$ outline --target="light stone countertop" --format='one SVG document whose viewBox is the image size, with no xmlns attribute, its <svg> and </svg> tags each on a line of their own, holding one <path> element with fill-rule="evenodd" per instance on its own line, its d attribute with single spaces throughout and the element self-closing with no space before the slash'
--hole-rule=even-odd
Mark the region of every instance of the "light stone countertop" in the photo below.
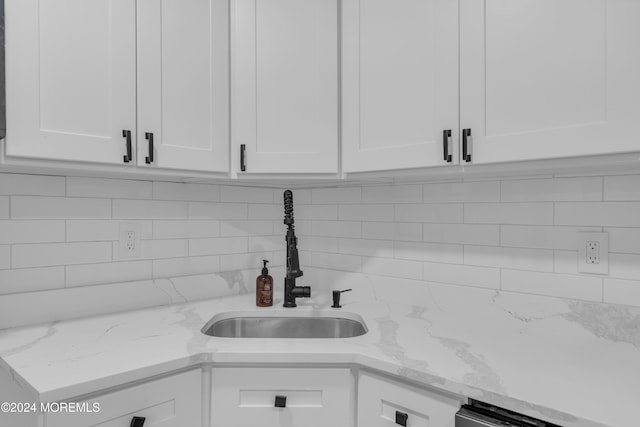
<svg viewBox="0 0 640 427">
<path fill-rule="evenodd" d="M 565 426 L 603 426 L 628 427 L 640 424 L 637 418 L 637 400 L 640 394 L 640 310 L 634 308 L 430 284 L 423 287 L 421 296 L 406 295 L 407 304 L 379 300 L 375 297 L 359 299 L 357 292 L 343 296 L 343 311 L 361 316 L 370 331 L 361 337 L 342 339 L 242 339 L 209 337 L 199 331 L 215 314 L 242 310 L 267 312 L 331 310 L 328 294 L 311 301 L 299 299 L 299 307 L 285 310 L 277 297 L 273 308 L 261 309 L 255 307 L 253 294 L 235 296 L 0 331 L 0 368 L 8 371 L 35 400 L 48 401 L 67 399 L 205 363 L 286 363 L 355 364 L 412 380 L 433 387 L 491 403 Z"/>
</svg>

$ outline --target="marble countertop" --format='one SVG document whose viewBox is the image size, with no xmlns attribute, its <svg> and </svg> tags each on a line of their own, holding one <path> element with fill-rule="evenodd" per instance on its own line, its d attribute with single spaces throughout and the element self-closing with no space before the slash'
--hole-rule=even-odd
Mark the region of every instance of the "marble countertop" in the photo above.
<svg viewBox="0 0 640 427">
<path fill-rule="evenodd" d="M 277 298 L 273 308 L 255 308 L 253 295 L 242 295 L 28 327 L 0 330 L 0 368 L 9 371 L 15 380 L 36 399 L 46 401 L 66 399 L 204 363 L 338 363 L 357 364 L 444 390 L 491 403 L 567 426 L 606 426 L 625 427 L 637 424 L 637 399 L 640 394 L 640 311 L 635 308 L 512 294 L 433 284 L 423 287 L 421 297 L 407 296 L 407 304 L 375 298 L 358 298 L 358 292 L 344 294 L 342 311 L 360 315 L 370 331 L 363 336 L 345 339 L 242 339 L 209 337 L 199 332 L 203 325 L 217 313 L 242 310 L 272 312 L 331 310 L 329 296 L 313 300 L 300 300 L 297 309 L 283 309 Z"/>
</svg>

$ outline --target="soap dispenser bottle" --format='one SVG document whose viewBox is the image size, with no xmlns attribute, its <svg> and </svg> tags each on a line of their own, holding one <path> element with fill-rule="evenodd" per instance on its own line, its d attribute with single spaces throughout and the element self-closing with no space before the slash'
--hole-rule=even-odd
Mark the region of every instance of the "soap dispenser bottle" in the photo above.
<svg viewBox="0 0 640 427">
<path fill-rule="evenodd" d="M 269 307 L 273 305 L 273 278 L 268 274 L 267 263 L 270 261 L 266 260 L 263 260 L 264 265 L 262 270 L 262 274 L 256 278 L 256 306 L 261 307 Z"/>
</svg>

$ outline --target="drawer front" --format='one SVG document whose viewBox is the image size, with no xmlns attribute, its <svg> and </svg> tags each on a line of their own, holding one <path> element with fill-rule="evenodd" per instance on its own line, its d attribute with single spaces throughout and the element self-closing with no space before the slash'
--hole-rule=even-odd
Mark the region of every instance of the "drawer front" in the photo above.
<svg viewBox="0 0 640 427">
<path fill-rule="evenodd" d="M 212 385 L 212 427 L 219 427 L 286 427 L 349 427 L 353 425 L 353 383 L 351 371 L 345 368 L 324 369 L 320 368 L 217 368 L 213 370 Z M 279 407 L 275 406 L 278 395 L 278 401 Z"/>
<path fill-rule="evenodd" d="M 455 414 L 459 409 L 462 401 L 430 391 L 402 384 L 367 373 L 362 373 L 359 378 L 358 385 L 358 427 L 389 427 L 406 425 L 406 427 L 454 427 L 455 419 Z"/>
<path fill-rule="evenodd" d="M 201 390 L 202 384 L 202 374 L 200 370 L 192 371 L 153 381 L 83 401 L 87 403 L 88 408 L 93 408 L 94 403 L 99 405 L 99 410 L 92 413 L 83 412 L 71 413 L 47 413 L 45 427 L 130 427 L 132 420 L 134 416 L 145 418 L 144 427 L 200 427 L 202 422 Z"/>
</svg>

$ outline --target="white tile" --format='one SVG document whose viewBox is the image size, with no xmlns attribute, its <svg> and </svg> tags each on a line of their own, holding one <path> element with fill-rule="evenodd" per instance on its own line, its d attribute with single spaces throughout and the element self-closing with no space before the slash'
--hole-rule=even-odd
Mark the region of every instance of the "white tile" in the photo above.
<svg viewBox="0 0 640 427">
<path fill-rule="evenodd" d="M 464 222 L 469 223 L 492 224 L 509 224 L 532 225 L 549 225 L 553 224 L 554 208 L 553 203 L 467 203 L 464 207 Z"/>
<path fill-rule="evenodd" d="M 594 232 L 600 231 L 600 228 L 586 227 L 541 226 L 520 226 L 502 225 L 500 227 L 501 245 L 507 247 L 535 248 L 544 249 L 577 250 L 577 233 L 581 231 Z"/>
<path fill-rule="evenodd" d="M 109 218 L 111 215 L 111 200 L 103 199 L 85 198 L 46 197 L 30 196 L 12 196 L 11 201 L 11 215 L 12 219 L 47 219 L 52 218 L 69 219 L 92 218 Z"/>
<path fill-rule="evenodd" d="M 0 219 L 7 219 L 9 218 L 10 208 L 10 198 L 7 196 L 0 196 Z"/>
<path fill-rule="evenodd" d="M 198 219 L 234 219 L 236 220 L 248 218 L 247 208 L 247 204 L 223 203 L 189 202 L 188 208 L 189 218 Z"/>
<path fill-rule="evenodd" d="M 361 222 L 351 221 L 312 221 L 311 234 L 316 236 L 333 237 L 356 238 L 361 238 Z"/>
<path fill-rule="evenodd" d="M 424 224 L 423 229 L 423 238 L 424 242 L 463 244 L 471 244 L 493 246 L 499 245 L 500 230 L 498 225 L 460 224 Z"/>
<path fill-rule="evenodd" d="M 311 190 L 312 202 L 314 204 L 345 204 L 360 203 L 362 199 L 362 192 L 361 187 L 343 187 L 341 188 L 333 188 L 313 189 Z M 294 199 L 295 201 L 295 194 Z"/>
<path fill-rule="evenodd" d="M 220 271 L 220 261 L 219 256 L 200 256 L 196 257 L 190 257 L 153 260 L 153 278 L 167 278 L 202 274 L 215 273 Z"/>
<path fill-rule="evenodd" d="M 0 244 L 31 243 L 61 242 L 65 242 L 65 222 L 61 220 L 32 220 L 26 221 L 17 220 L 13 221 L 0 221 Z"/>
<path fill-rule="evenodd" d="M 13 245 L 11 252 L 11 262 L 13 268 L 19 268 L 49 266 L 97 263 L 104 262 L 110 262 L 112 259 L 112 244 L 109 242 L 91 242 L 87 243 L 56 243 Z"/>
<path fill-rule="evenodd" d="M 294 214 L 296 219 L 311 220 L 338 220 L 338 205 L 302 205 L 304 206 L 295 207 Z"/>
<path fill-rule="evenodd" d="M 273 231 L 272 222 L 264 220 L 255 220 L 233 221 L 229 220 L 220 222 L 220 234 L 222 237 L 239 236 L 272 235 Z"/>
<path fill-rule="evenodd" d="M 454 263 L 461 264 L 463 261 L 463 245 L 458 245 L 434 243 L 410 242 L 395 241 L 394 244 L 394 254 L 395 258 L 433 262 Z"/>
<path fill-rule="evenodd" d="M 152 199 L 152 183 L 147 181 L 112 179 L 93 178 L 81 177 L 67 177 L 67 196 L 72 197 L 116 198 L 127 199 Z"/>
<path fill-rule="evenodd" d="M 424 269 L 423 276 L 425 281 L 469 286 L 493 289 L 498 289 L 500 285 L 500 269 L 496 268 L 479 267 L 456 264 L 434 263 L 426 262 L 422 264 Z"/>
<path fill-rule="evenodd" d="M 400 241 L 422 241 L 423 233 L 423 226 L 426 226 L 428 224 L 416 223 L 404 223 L 398 222 L 394 223 L 393 232 L 393 239 Z"/>
<path fill-rule="evenodd" d="M 0 270 L 0 294 L 6 294 L 26 292 L 40 291 L 59 288 L 63 288 L 65 277 L 64 267 L 48 267 L 44 268 L 34 268 L 6 270 Z"/>
<path fill-rule="evenodd" d="M 4 269 L 8 269 L 10 268 L 11 260 L 11 252 L 10 248 L 12 248 L 8 245 L 0 245 L 0 270 Z"/>
<path fill-rule="evenodd" d="M 181 183 L 163 182 L 153 182 L 153 198 L 156 200 L 193 201 L 212 202 L 216 202 L 220 200 L 220 187 L 216 185 Z"/>
<path fill-rule="evenodd" d="M 310 251 L 315 252 L 321 252 L 338 253 L 338 239 L 331 237 L 305 236 L 300 236 L 298 242 L 298 246 L 300 250 Z M 285 244 L 284 239 L 282 237 L 283 244 Z"/>
<path fill-rule="evenodd" d="M 184 218 L 188 217 L 187 202 L 175 201 L 127 200 L 113 200 L 113 218 L 140 219 Z"/>
<path fill-rule="evenodd" d="M 281 236 L 249 236 L 248 241 L 249 248 L 248 249 L 249 252 L 259 252 L 276 251 L 286 249 L 286 244 L 284 238 Z"/>
<path fill-rule="evenodd" d="M 463 223 L 463 204 L 451 203 L 449 204 L 439 204 L 395 205 L 395 220 L 399 222 L 414 222 L 437 223 Z"/>
<path fill-rule="evenodd" d="M 311 235 L 312 231 L 312 221 L 300 220 L 296 219 L 294 224 L 296 233 L 298 236 L 307 235 Z M 273 234 L 278 235 L 285 236 L 287 230 L 287 226 L 283 222 L 282 220 L 277 220 L 273 222 Z"/>
<path fill-rule="evenodd" d="M 318 268 L 324 268 L 332 270 L 336 270 L 354 272 L 360 272 L 362 267 L 362 262 L 361 257 L 353 255 L 336 254 L 316 252 L 312 254 L 310 266 Z"/>
<path fill-rule="evenodd" d="M 500 200 L 500 181 L 481 181 L 479 182 L 457 182 L 430 184 L 425 184 L 423 190 L 423 200 L 427 203 L 450 202 L 496 202 Z"/>
<path fill-rule="evenodd" d="M 339 205 L 338 218 L 344 221 L 394 221 L 394 205 L 386 204 L 367 205 L 364 204 L 360 205 Z"/>
<path fill-rule="evenodd" d="M 383 276 L 387 276 L 410 279 L 422 279 L 422 263 L 417 261 L 411 261 L 388 258 L 362 258 L 362 272 L 366 274 L 370 274 Z"/>
<path fill-rule="evenodd" d="M 149 259 L 174 258 L 189 256 L 189 240 L 185 239 L 171 239 L 167 240 L 144 240 L 141 242 L 142 248 L 142 258 Z M 117 250 L 117 241 L 114 244 L 114 250 Z"/>
<path fill-rule="evenodd" d="M 248 212 L 248 219 L 263 220 L 278 220 L 282 221 L 284 217 L 284 213 L 283 206 L 279 205 L 257 204 L 247 204 Z M 301 217 L 299 213 L 300 207 L 296 207 L 295 218 L 300 218 Z"/>
<path fill-rule="evenodd" d="M 393 257 L 393 241 L 377 240 L 347 239 L 339 239 L 338 244 L 338 252 L 341 254 L 346 254 L 373 257 L 389 258 Z"/>
<path fill-rule="evenodd" d="M 272 189 L 252 187 L 230 186 L 220 186 L 220 201 L 225 202 L 257 203 L 263 203 L 270 204 L 274 202 L 274 197 Z M 295 201 L 295 194 L 294 199 Z"/>
<path fill-rule="evenodd" d="M 293 189 L 294 203 L 296 206 L 312 204 L 312 200 L 311 193 L 312 195 L 311 189 Z M 274 203 L 279 205 L 283 204 L 284 197 L 283 196 L 284 190 L 275 190 L 274 195 Z"/>
<path fill-rule="evenodd" d="M 393 240 L 394 238 L 396 225 L 401 223 L 385 222 L 363 222 L 362 225 L 362 237 L 366 239 L 372 239 Z"/>
<path fill-rule="evenodd" d="M 601 302 L 602 298 L 603 280 L 599 277 L 592 277 L 565 275 L 525 271 L 503 269 L 501 280 L 503 290 L 517 292 L 558 297 Z"/>
<path fill-rule="evenodd" d="M 101 220 L 68 220 L 66 223 L 66 239 L 68 242 L 83 241 L 115 241 L 119 240 L 119 227 L 121 223 L 133 223 L 139 225 L 142 233 L 140 239 L 152 239 L 152 221 Z"/>
<path fill-rule="evenodd" d="M 640 307 L 640 281 L 636 281 L 612 279 L 604 278 L 604 302 L 609 303 L 629 305 Z"/>
<path fill-rule="evenodd" d="M 225 272 L 240 270 L 255 270 L 255 276 L 259 275 L 263 264 L 262 260 L 271 258 L 271 253 L 249 253 L 247 254 L 238 254 L 220 255 L 220 271 Z M 255 281 L 248 284 L 248 287 L 250 292 L 255 290 Z"/>
<path fill-rule="evenodd" d="M 604 200 L 609 201 L 640 201 L 640 175 L 628 175 L 626 176 L 608 176 L 604 178 Z"/>
<path fill-rule="evenodd" d="M 613 278 L 636 280 L 640 280 L 640 255 L 636 254 L 624 254 L 610 253 L 609 258 L 609 276 Z"/>
<path fill-rule="evenodd" d="M 69 266 L 65 267 L 66 271 L 66 286 L 70 287 L 116 283 L 152 279 L 152 261 L 128 261 L 126 262 L 118 262 L 95 264 L 90 264 Z"/>
<path fill-rule="evenodd" d="M 610 252 L 621 253 L 631 253 L 640 254 L 640 228 L 605 228 L 605 232 L 609 233 L 609 248 Z"/>
<path fill-rule="evenodd" d="M 248 237 L 232 237 L 228 238 L 189 239 L 189 256 L 214 255 L 234 253 L 244 253 L 248 252 Z"/>
<path fill-rule="evenodd" d="M 578 275 L 577 261 L 578 253 L 577 251 L 554 250 L 554 271 L 557 273 L 571 274 Z"/>
<path fill-rule="evenodd" d="M 215 220 L 153 220 L 153 239 L 194 238 L 199 238 L 220 237 L 220 222 Z"/>
<path fill-rule="evenodd" d="M 422 203 L 423 199 L 423 190 L 421 185 L 395 185 L 391 186 L 382 186 L 362 187 L 362 203 Z"/>
<path fill-rule="evenodd" d="M 640 203 L 626 202 L 603 202 L 599 203 L 556 203 L 555 210 L 555 225 L 596 226 L 629 227 L 640 227 Z"/>
<path fill-rule="evenodd" d="M 483 246 L 464 245 L 464 264 L 469 265 L 529 270 L 552 272 L 554 269 L 554 256 L 552 250 L 510 248 Z"/>
<path fill-rule="evenodd" d="M 501 193 L 502 201 L 515 202 L 556 201 L 598 201 L 602 200 L 602 177 L 580 177 L 578 178 L 540 179 L 522 180 L 507 180 L 502 182 L 502 188 Z"/>
<path fill-rule="evenodd" d="M 12 174 L 3 174 L 0 174 L 0 195 L 31 195 L 54 196 L 65 196 L 65 177 L 40 175 Z"/>
</svg>

